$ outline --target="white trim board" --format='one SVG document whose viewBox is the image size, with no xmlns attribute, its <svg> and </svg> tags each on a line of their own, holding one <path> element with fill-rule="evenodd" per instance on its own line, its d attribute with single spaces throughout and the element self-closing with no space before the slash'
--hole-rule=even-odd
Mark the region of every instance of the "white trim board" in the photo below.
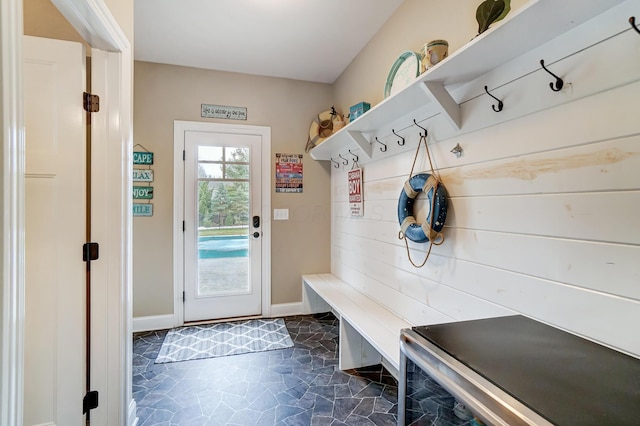
<svg viewBox="0 0 640 426">
<path fill-rule="evenodd" d="M 133 333 L 148 331 L 160 330 L 173 328 L 175 324 L 174 314 L 167 314 L 165 315 L 147 316 L 141 317 L 137 317 L 133 318 Z"/>
<path fill-rule="evenodd" d="M 102 269 L 94 272 L 94 280 L 101 283 L 107 297 L 94 299 L 92 320 L 94 332 L 92 347 L 95 351 L 93 388 L 101 392 L 101 407 L 92 412 L 92 425 L 135 424 L 136 420 L 131 388 L 131 245 L 130 193 L 131 181 L 129 169 L 132 140 L 132 58 L 131 45 L 103 0 L 54 0 L 54 4 L 91 46 L 111 52 L 100 62 L 105 73 L 100 80 L 94 74 L 93 83 L 103 87 L 106 101 L 101 113 L 104 119 L 93 134 L 100 133 L 108 154 L 100 164 L 106 172 L 93 182 L 103 187 L 98 203 L 110 201 L 102 206 L 108 222 L 101 223 L 100 235 L 105 243 L 100 262 Z M 7 0 L 0 3 L 0 64 L 2 115 L 2 165 L 0 169 L 0 183 L 3 195 L 0 231 L 3 240 L 0 271 L 2 271 L 0 365 L 0 425 L 18 425 L 23 423 L 23 364 L 24 314 L 22 306 L 24 301 L 24 174 L 24 128 L 22 88 L 22 15 L 23 5 L 21 0 Z"/>
</svg>

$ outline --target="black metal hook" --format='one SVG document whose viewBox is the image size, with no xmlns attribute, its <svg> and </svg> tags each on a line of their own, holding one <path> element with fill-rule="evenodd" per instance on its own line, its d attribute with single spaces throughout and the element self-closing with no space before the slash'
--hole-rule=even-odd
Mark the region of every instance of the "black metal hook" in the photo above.
<svg viewBox="0 0 640 426">
<path fill-rule="evenodd" d="M 331 162 L 335 163 L 334 167 L 337 168 L 341 167 L 339 166 L 341 165 L 337 162 L 331 157 L 330 160 Z"/>
<path fill-rule="evenodd" d="M 391 132 L 402 140 L 398 140 L 397 142 L 399 146 L 404 146 L 405 144 L 405 138 L 397 134 L 393 128 Z"/>
<path fill-rule="evenodd" d="M 632 28 L 637 32 L 640 34 L 640 30 L 636 25 L 635 21 L 635 17 L 633 16 L 632 15 L 629 19 L 629 23 L 630 23 Z"/>
<path fill-rule="evenodd" d="M 343 165 L 346 165 L 344 166 L 348 165 L 348 160 L 345 158 L 340 154 L 339 153 L 339 157 L 343 160 Z"/>
<path fill-rule="evenodd" d="M 428 132 L 427 129 L 421 126 L 417 123 L 415 119 L 413 119 L 414 124 L 418 127 L 424 130 L 424 134 L 420 133 L 419 133 L 421 137 L 427 137 Z"/>
<path fill-rule="evenodd" d="M 501 112 L 504 106 L 504 103 L 499 99 L 493 95 L 488 91 L 488 86 L 484 86 L 485 92 L 490 96 L 497 101 L 498 101 L 498 107 L 496 108 L 495 104 L 491 106 L 495 112 Z"/>
<path fill-rule="evenodd" d="M 351 152 L 350 148 L 349 151 L 348 149 L 350 155 L 351 154 L 354 158 L 353 162 L 354 161 L 356 164 L 359 160 L 359 157 Z"/>
<path fill-rule="evenodd" d="M 387 150 L 387 145 L 379 141 L 379 140 L 377 136 L 375 138 L 377 142 L 383 146 L 384 147 L 380 147 L 380 151 L 382 152 L 386 152 Z"/>
<path fill-rule="evenodd" d="M 556 79 L 555 83 L 549 83 L 550 88 L 555 92 L 556 92 L 560 91 L 563 87 L 563 83 L 564 85 L 563 79 L 559 77 L 545 67 L 544 60 L 540 60 L 540 63 L 542 67 L 545 71 L 551 75 Z"/>
</svg>

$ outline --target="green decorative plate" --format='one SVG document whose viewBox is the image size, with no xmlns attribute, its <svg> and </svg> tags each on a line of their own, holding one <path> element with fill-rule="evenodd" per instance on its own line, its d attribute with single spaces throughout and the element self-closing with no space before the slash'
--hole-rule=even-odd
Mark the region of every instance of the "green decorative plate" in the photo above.
<svg viewBox="0 0 640 426">
<path fill-rule="evenodd" d="M 420 75 L 421 59 L 418 53 L 411 51 L 406 51 L 400 55 L 391 68 L 386 81 L 384 92 L 384 96 L 385 98 L 398 92 L 411 83 Z"/>
</svg>

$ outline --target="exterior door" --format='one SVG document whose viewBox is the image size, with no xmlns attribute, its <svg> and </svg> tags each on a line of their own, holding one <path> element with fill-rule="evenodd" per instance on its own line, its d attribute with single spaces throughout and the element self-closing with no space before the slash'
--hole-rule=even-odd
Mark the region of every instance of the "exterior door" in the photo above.
<svg viewBox="0 0 640 426">
<path fill-rule="evenodd" d="M 26 247 L 25 278 L 24 425 L 54 424 L 61 425 L 81 425 L 84 421 L 82 406 L 85 387 L 85 279 L 86 267 L 81 257 L 86 229 L 86 146 L 86 120 L 82 104 L 82 95 L 85 85 L 85 57 L 83 45 L 77 43 L 24 36 L 24 92 L 26 143 L 25 192 L 25 241 Z"/>
<path fill-rule="evenodd" d="M 224 127 L 214 131 L 184 131 L 184 248 L 184 321 L 195 321 L 260 315 L 262 298 L 261 263 L 262 242 L 261 181 L 262 135 L 241 131 L 225 131 Z"/>
</svg>

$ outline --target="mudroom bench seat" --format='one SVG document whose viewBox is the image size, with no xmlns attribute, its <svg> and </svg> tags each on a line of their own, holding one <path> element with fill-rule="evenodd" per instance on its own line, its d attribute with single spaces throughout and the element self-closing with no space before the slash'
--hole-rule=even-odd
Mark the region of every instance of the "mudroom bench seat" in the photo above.
<svg viewBox="0 0 640 426">
<path fill-rule="evenodd" d="M 340 319 L 339 340 L 339 369 L 344 370 L 368 366 L 382 363 L 393 375 L 397 377 L 400 359 L 400 330 L 413 326 L 411 324 L 366 295 L 331 274 L 302 275 L 303 310 L 305 314 L 319 313 L 332 311 Z"/>
</svg>

